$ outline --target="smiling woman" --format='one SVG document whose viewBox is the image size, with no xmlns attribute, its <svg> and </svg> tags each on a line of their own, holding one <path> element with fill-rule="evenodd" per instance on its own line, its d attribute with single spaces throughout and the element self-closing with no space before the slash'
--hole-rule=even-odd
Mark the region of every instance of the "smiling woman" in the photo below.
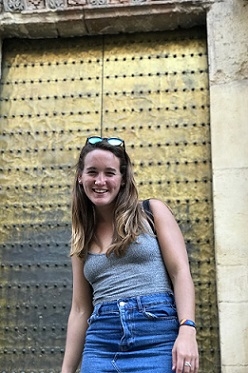
<svg viewBox="0 0 248 373">
<path fill-rule="evenodd" d="M 86 195 L 90 201 L 94 204 L 96 209 L 103 204 L 111 208 L 121 187 L 122 176 L 120 172 L 120 160 L 112 153 L 108 151 L 99 149 L 96 149 L 86 155 L 85 160 L 84 168 L 79 178 L 79 182 L 82 186 Z"/>
<path fill-rule="evenodd" d="M 118 255 L 125 251 L 126 247 L 144 230 L 144 221 L 138 217 L 141 213 L 141 208 L 139 207 L 138 194 L 134 178 L 130 159 L 125 150 L 125 145 L 123 140 L 115 138 L 103 139 L 96 136 L 93 136 L 88 138 L 80 154 L 75 177 L 73 193 L 72 218 L 72 242 L 71 255 L 77 254 L 81 257 L 84 257 L 95 241 L 95 237 L 99 234 L 98 229 L 103 226 L 102 221 L 106 221 L 104 229 L 111 229 L 111 243 L 107 250 L 109 254 L 113 249 Z M 111 139 L 115 139 L 114 146 L 112 142 Z M 113 227 L 113 219 L 116 223 Z M 97 141 L 90 141 L 97 138 Z"/>
<path fill-rule="evenodd" d="M 183 373 L 198 373 L 198 351 L 196 339 L 194 288 L 189 268 L 188 257 L 181 232 L 171 212 L 161 201 L 154 199 L 148 201 L 149 218 L 144 206 L 139 200 L 130 159 L 125 149 L 124 141 L 117 138 L 104 138 L 93 136 L 88 139 L 80 154 L 74 182 L 72 210 L 72 242 L 71 249 L 73 276 L 73 293 L 71 310 L 68 322 L 66 347 L 62 369 L 62 373 L 75 373 L 82 355 L 81 373 L 121 373 L 135 372 L 158 373 Z"/>
</svg>

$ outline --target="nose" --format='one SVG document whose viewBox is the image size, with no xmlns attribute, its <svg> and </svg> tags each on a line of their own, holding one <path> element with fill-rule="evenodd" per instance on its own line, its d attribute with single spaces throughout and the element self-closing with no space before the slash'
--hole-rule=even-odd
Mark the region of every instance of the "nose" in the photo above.
<svg viewBox="0 0 248 373">
<path fill-rule="evenodd" d="M 95 185 L 103 185 L 105 182 L 105 178 L 103 174 L 101 173 L 99 173 L 96 178 L 95 181 Z"/>
</svg>

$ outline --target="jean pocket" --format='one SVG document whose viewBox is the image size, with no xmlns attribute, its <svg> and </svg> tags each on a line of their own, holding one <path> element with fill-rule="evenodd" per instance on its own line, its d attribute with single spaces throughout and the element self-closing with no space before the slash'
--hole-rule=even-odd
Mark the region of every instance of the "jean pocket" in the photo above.
<svg viewBox="0 0 248 373">
<path fill-rule="evenodd" d="M 176 309 L 172 304 L 159 304 L 155 305 L 145 306 L 143 309 L 143 313 L 148 319 L 159 320 L 169 319 L 173 318 L 177 318 L 177 314 Z"/>
</svg>

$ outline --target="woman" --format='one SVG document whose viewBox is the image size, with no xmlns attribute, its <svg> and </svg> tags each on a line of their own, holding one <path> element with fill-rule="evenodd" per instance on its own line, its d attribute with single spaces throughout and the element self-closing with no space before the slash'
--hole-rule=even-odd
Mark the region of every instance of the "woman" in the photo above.
<svg viewBox="0 0 248 373">
<path fill-rule="evenodd" d="M 68 322 L 67 338 L 62 373 L 75 373 L 82 356 L 81 373 L 133 373 L 137 372 L 152 373 L 198 373 L 198 354 L 194 316 L 194 288 L 190 272 L 186 250 L 181 232 L 171 212 L 161 201 L 154 199 L 149 200 L 153 221 L 144 210 L 143 205 L 139 202 L 130 159 L 125 149 L 124 141 L 117 138 L 104 138 L 93 136 L 88 138 L 79 157 L 73 191 L 72 216 L 72 242 L 71 249 L 73 280 L 73 289 L 72 304 Z"/>
</svg>

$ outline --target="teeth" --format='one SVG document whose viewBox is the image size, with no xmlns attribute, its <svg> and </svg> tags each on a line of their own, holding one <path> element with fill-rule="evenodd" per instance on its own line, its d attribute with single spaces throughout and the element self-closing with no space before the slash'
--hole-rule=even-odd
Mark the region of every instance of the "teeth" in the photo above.
<svg viewBox="0 0 248 373">
<path fill-rule="evenodd" d="M 99 190 L 95 189 L 94 191 L 97 193 L 105 193 L 107 191 L 105 190 Z"/>
</svg>

